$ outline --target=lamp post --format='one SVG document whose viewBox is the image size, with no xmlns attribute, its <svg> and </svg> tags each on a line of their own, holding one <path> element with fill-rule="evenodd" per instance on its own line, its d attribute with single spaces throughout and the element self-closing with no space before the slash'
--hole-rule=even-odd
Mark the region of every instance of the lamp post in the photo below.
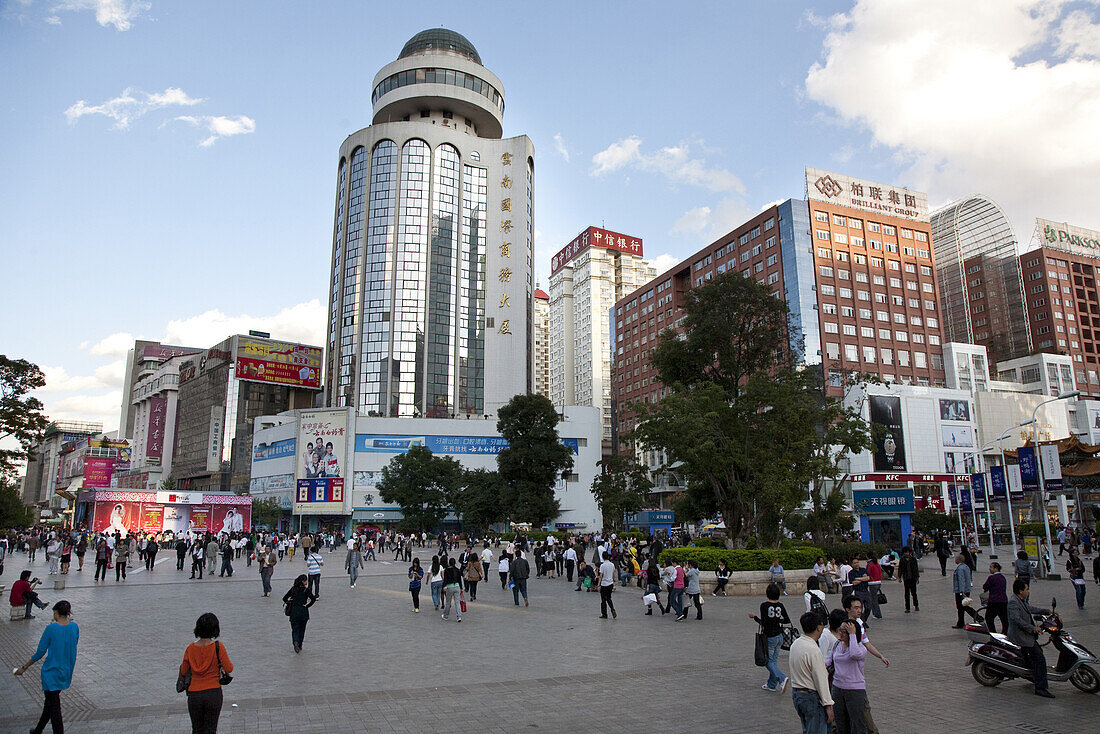
<svg viewBox="0 0 1100 734">
<path fill-rule="evenodd" d="M 997 440 L 1001 461 L 1001 466 L 1004 478 L 1011 536 L 1012 540 L 1013 555 L 1017 547 L 1017 540 L 1014 527 L 1014 521 L 1012 504 L 1011 489 L 1008 479 L 1008 475 L 1003 446 L 1003 440 L 1009 436 L 1011 432 L 1018 428 L 1035 424 L 1033 419 L 1012 427 L 1005 431 Z"/>
<path fill-rule="evenodd" d="M 991 504 L 988 486 L 983 479 L 983 488 L 985 496 L 985 506 L 986 518 L 989 523 L 990 549 L 990 559 L 996 559 L 997 557 L 994 546 L 994 536 L 993 523 L 989 516 Z M 981 469 L 984 462 L 984 452 L 992 448 L 996 445 L 992 443 L 981 447 L 981 448 L 969 455 L 974 455 L 976 459 L 976 468 Z M 972 496 L 972 512 L 974 519 L 976 537 L 977 535 L 977 519 Z"/>
<path fill-rule="evenodd" d="M 1047 552 L 1051 554 L 1052 544 L 1047 507 L 1047 500 L 1044 481 L 1040 448 L 1038 440 L 1037 424 L 1032 427 L 1036 454 L 1040 496 L 1047 544 Z M 1032 424 L 1036 422 L 1038 409 L 1046 404 L 1079 396 L 1080 390 L 1074 390 L 1061 393 L 1056 397 L 1044 401 L 1038 404 L 1033 411 Z M 1047 577 L 1051 580 L 1060 580 L 1060 574 L 1053 573 L 1052 562 Z"/>
</svg>

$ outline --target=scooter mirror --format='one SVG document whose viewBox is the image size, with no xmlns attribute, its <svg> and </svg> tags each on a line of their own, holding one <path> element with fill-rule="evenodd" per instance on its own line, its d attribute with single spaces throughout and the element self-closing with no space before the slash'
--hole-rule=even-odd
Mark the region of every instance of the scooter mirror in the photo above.
<svg viewBox="0 0 1100 734">
<path fill-rule="evenodd" d="M 1052 596 L 1052 604 L 1051 606 L 1052 612 L 1055 608 L 1056 610 L 1056 598 L 1053 598 Z"/>
</svg>

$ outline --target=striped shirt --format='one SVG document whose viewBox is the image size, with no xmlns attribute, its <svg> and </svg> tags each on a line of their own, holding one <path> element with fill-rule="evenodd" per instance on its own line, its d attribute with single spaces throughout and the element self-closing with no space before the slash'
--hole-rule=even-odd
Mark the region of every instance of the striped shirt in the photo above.
<svg viewBox="0 0 1100 734">
<path fill-rule="evenodd" d="M 309 575 L 317 575 L 321 573 L 321 567 L 323 564 L 323 558 L 318 552 L 314 552 L 309 554 L 306 559 Z"/>
</svg>

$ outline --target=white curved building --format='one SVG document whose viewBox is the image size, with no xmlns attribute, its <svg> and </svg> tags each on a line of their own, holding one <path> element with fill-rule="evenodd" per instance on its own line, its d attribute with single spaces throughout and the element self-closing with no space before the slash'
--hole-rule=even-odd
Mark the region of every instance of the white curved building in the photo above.
<svg viewBox="0 0 1100 734">
<path fill-rule="evenodd" d="M 978 344 L 986 347 L 991 364 L 1027 355 L 1031 350 L 1031 338 L 1025 306 L 1024 285 L 1017 253 L 1017 240 L 1010 222 L 998 205 L 984 195 L 975 194 L 942 207 L 931 214 L 930 220 L 946 341 Z"/>
<path fill-rule="evenodd" d="M 396 417 L 446 417 L 493 413 L 516 394 L 533 390 L 533 145 L 526 135 L 502 140 L 504 97 L 502 82 L 484 66 L 474 46 L 458 33 L 437 27 L 417 34 L 403 48 L 397 60 L 383 67 L 373 79 L 373 124 L 350 135 L 340 148 L 332 255 L 326 369 L 326 402 L 332 406 L 354 405 L 361 414 Z"/>
</svg>

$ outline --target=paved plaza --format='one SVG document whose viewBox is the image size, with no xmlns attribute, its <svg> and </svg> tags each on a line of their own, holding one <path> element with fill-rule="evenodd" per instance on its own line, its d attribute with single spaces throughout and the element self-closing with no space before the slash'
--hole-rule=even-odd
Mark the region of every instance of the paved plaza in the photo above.
<svg viewBox="0 0 1100 734">
<path fill-rule="evenodd" d="M 160 554 L 155 572 L 134 569 L 126 582 L 92 582 L 93 567 L 69 574 L 64 592 L 43 585 L 43 600 L 69 599 L 82 632 L 73 686 L 61 696 L 68 732 L 189 732 L 185 696 L 173 691 L 177 670 L 197 615 L 212 610 L 221 619 L 222 639 L 236 667 L 232 684 L 226 688 L 220 732 L 515 732 L 541 730 L 561 732 L 800 732 L 790 696 L 760 690 L 767 673 L 751 663 L 755 624 L 746 616 L 761 600 L 747 597 L 706 598 L 703 621 L 673 622 L 673 615 L 645 617 L 637 588 L 617 590 L 618 620 L 600 620 L 598 594 L 577 592 L 564 580 L 530 579 L 531 607 L 515 607 L 498 583 L 484 583 L 461 624 L 441 621 L 424 589 L 421 614 L 412 614 L 404 564 L 371 562 L 354 589 L 349 589 L 340 551 L 327 553 L 320 599 L 313 609 L 302 654 L 291 651 L 289 623 L 278 600 L 305 565 L 300 560 L 278 564 L 272 598 L 262 598 L 257 568 L 238 563 L 233 578 L 188 581 L 189 571 L 175 571 L 175 554 Z M 871 623 L 870 638 L 892 663 L 889 669 L 870 657 L 866 669 L 874 717 L 882 732 L 1015 732 L 1072 734 L 1100 730 L 1100 699 L 1063 684 L 1052 684 L 1057 700 L 1040 700 L 1019 680 L 988 690 L 977 685 L 966 666 L 965 636 L 955 629 L 950 582 L 926 556 L 920 588 L 922 612 L 904 615 L 899 584 L 886 583 L 885 620 Z M 1085 612 L 1077 611 L 1069 581 L 1036 583 L 1032 599 L 1045 606 L 1055 593 L 1068 630 L 1094 651 L 1100 650 L 1100 588 L 1090 583 Z M 37 720 L 42 701 L 37 666 L 22 679 L 0 675 L 0 732 L 25 732 Z M 0 621 L 0 660 L 9 671 L 29 658 L 49 617 L 46 610 L 35 621 Z M 8 586 L 26 564 L 26 555 L 14 554 L 1 581 Z M 784 598 L 793 618 L 801 611 L 801 597 Z M 50 583 L 40 556 L 33 573 Z M 786 652 L 779 665 L 787 672 Z"/>
</svg>

